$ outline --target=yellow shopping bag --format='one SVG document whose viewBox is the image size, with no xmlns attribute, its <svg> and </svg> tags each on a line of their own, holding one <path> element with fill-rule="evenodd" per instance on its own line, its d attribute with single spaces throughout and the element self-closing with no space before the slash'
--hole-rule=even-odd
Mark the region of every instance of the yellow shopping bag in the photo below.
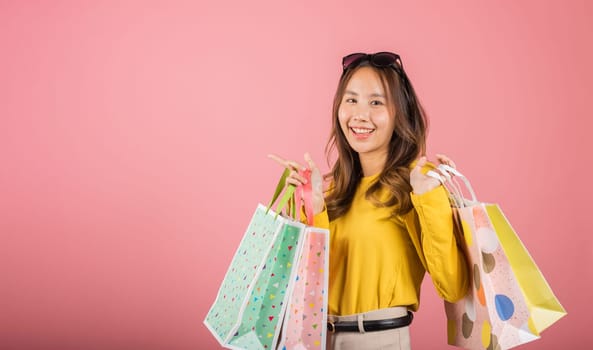
<svg viewBox="0 0 593 350">
<path fill-rule="evenodd" d="M 505 252 L 516 279 L 522 291 L 528 306 L 531 316 L 530 325 L 538 334 L 567 314 L 565 310 L 559 302 L 538 267 L 502 212 L 498 205 L 488 204 L 486 207 L 488 215 L 498 235 L 498 238 Z"/>
</svg>

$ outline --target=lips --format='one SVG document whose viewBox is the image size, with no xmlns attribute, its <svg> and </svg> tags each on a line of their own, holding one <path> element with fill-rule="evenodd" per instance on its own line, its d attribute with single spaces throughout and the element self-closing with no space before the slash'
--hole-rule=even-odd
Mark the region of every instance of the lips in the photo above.
<svg viewBox="0 0 593 350">
<path fill-rule="evenodd" d="M 375 129 L 358 127 L 350 127 L 350 129 L 355 135 L 359 135 L 361 136 L 365 135 L 369 135 L 375 131 Z"/>
</svg>

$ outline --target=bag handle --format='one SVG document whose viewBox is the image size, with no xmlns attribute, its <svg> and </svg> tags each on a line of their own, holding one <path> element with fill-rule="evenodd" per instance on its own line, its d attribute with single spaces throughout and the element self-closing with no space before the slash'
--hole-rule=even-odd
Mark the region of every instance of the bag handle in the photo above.
<svg viewBox="0 0 593 350">
<path fill-rule="evenodd" d="M 474 202 L 478 202 L 478 200 L 474 190 L 471 184 L 467 178 L 460 172 L 456 169 L 448 165 L 444 164 L 440 164 L 439 167 L 442 171 L 451 173 L 452 174 L 456 177 L 461 179 L 465 185 L 466 188 L 471 196 L 471 201 Z M 454 177 L 454 181 L 459 189 L 461 187 Z"/>
<path fill-rule="evenodd" d="M 308 224 L 312 226 L 313 220 L 312 191 L 311 180 L 311 170 L 308 169 L 299 171 L 299 174 L 307 180 L 306 184 L 298 186 L 290 184 L 286 187 L 286 179 L 290 173 L 290 169 L 285 169 L 280 178 L 270 202 L 267 207 L 266 214 L 277 201 L 284 188 L 284 193 L 276 205 L 276 217 L 288 204 L 289 210 L 288 214 L 291 218 L 296 219 L 296 203 L 295 192 L 299 191 L 298 194 L 304 201 L 304 206 Z"/>
<path fill-rule="evenodd" d="M 304 170 L 300 170 L 298 173 L 308 181 L 303 185 L 299 186 L 299 196 L 303 199 L 303 203 L 307 220 L 307 224 L 312 227 L 313 223 L 313 219 L 314 215 L 312 193 L 311 173 L 312 173 L 310 169 L 306 169 Z"/>
<path fill-rule="evenodd" d="M 462 180 L 465 186 L 471 197 L 471 203 L 476 203 L 478 201 L 472 186 L 468 179 L 458 170 L 448 165 L 444 164 L 440 164 L 437 168 L 441 173 L 445 174 L 446 180 L 441 180 L 442 183 L 445 182 L 451 186 L 454 190 L 453 196 L 457 197 L 455 201 L 463 207 L 467 206 L 468 201 L 464 198 L 462 189 L 460 184 L 457 180 L 458 178 Z"/>
<path fill-rule="evenodd" d="M 277 185 L 273 195 L 267 207 L 266 213 L 271 209 L 278 199 L 284 188 L 286 187 L 284 194 L 278 203 L 276 209 L 277 215 L 282 211 L 290 199 L 294 194 L 296 188 L 292 185 L 286 186 L 286 179 L 290 172 L 288 169 L 285 169 L 280 178 Z"/>
<path fill-rule="evenodd" d="M 452 176 L 448 173 L 439 169 L 437 171 L 431 170 L 426 173 L 427 176 L 434 178 L 440 182 L 445 189 L 447 193 L 452 206 L 459 207 L 464 207 L 463 196 L 461 190 L 455 183 L 451 182 Z"/>
</svg>

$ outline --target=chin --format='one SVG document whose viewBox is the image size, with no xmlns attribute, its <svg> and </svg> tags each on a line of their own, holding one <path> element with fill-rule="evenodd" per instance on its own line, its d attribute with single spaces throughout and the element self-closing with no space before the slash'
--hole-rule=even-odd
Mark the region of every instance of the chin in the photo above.
<svg viewBox="0 0 593 350">
<path fill-rule="evenodd" d="M 363 147 L 352 147 L 351 145 L 351 147 L 354 151 L 355 152 L 360 155 L 360 154 L 364 154 L 373 152 L 373 149 L 371 149 Z"/>
</svg>

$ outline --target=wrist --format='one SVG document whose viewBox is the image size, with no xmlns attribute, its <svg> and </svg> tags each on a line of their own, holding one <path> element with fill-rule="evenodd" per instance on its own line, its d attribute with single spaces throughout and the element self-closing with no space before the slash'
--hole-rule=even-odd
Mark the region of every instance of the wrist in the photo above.
<svg viewBox="0 0 593 350">
<path fill-rule="evenodd" d="M 322 202 L 317 202 L 313 204 L 314 210 L 314 215 L 316 215 L 324 211 L 325 209 L 325 205 L 324 201 L 320 201 Z"/>
</svg>

